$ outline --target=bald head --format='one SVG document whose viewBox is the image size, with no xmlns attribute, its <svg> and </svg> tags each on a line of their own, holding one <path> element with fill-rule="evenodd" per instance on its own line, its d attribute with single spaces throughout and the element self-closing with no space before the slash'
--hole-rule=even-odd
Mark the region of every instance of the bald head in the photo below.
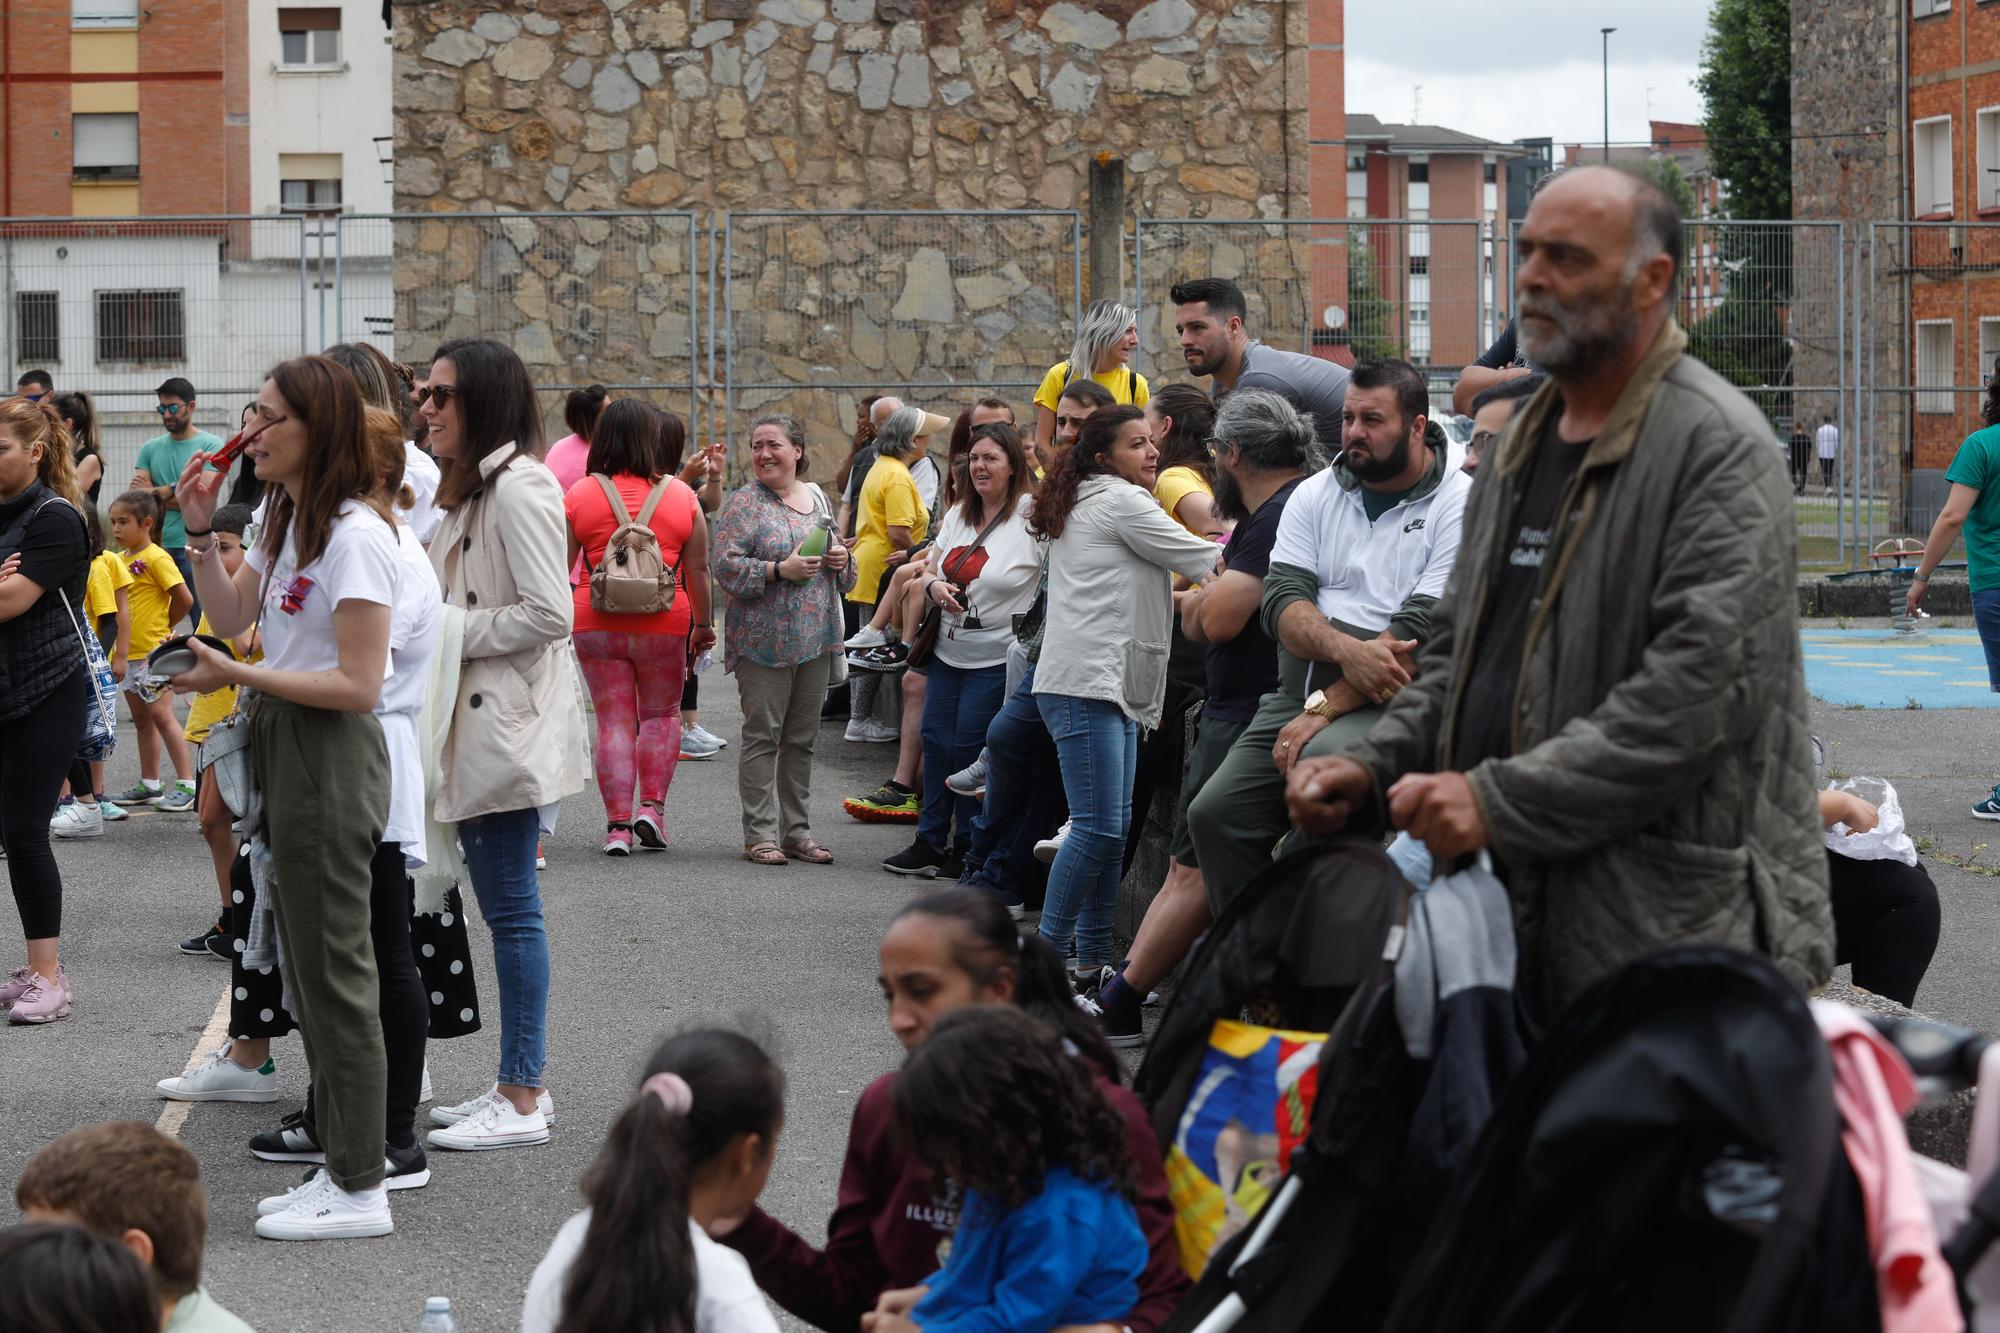
<svg viewBox="0 0 2000 1333">
<path fill-rule="evenodd" d="M 1528 357 L 1561 380 L 1616 362 L 1636 339 L 1649 344 L 1671 312 L 1681 250 L 1681 225 L 1671 201 L 1654 183 L 1621 169 L 1592 167 L 1567 170 L 1537 196 L 1524 219 L 1517 250 L 1517 327 Z"/>
<path fill-rule="evenodd" d="M 870 421 L 878 430 L 892 416 L 903 408 L 904 404 L 900 399 L 892 396 L 884 396 L 877 399 L 870 408 Z"/>
</svg>

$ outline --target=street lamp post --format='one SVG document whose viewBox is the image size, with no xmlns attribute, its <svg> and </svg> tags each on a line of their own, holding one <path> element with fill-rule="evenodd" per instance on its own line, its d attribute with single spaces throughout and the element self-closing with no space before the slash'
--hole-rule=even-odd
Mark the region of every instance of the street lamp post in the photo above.
<svg viewBox="0 0 2000 1333">
<path fill-rule="evenodd" d="M 1618 29 L 1614 27 L 1602 27 L 1601 31 L 1603 47 L 1603 144 L 1602 153 L 1604 163 L 1609 164 L 1608 66 L 1608 37 Z"/>
</svg>

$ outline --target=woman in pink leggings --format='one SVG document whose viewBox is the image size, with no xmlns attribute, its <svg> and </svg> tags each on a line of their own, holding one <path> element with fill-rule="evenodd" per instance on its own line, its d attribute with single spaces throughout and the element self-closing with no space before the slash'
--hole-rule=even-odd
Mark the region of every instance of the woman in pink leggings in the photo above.
<svg viewBox="0 0 2000 1333">
<path fill-rule="evenodd" d="M 586 474 L 566 495 L 572 569 L 580 553 L 590 570 L 600 565 L 613 532 L 642 513 L 656 488 L 661 491 L 648 522 L 666 566 L 676 571 L 676 593 L 669 609 L 644 613 L 594 610 L 587 574 L 575 589 L 574 641 L 597 716 L 596 778 L 607 813 L 606 855 L 629 856 L 635 843 L 655 851 L 667 847 L 663 807 L 681 749 L 680 705 L 690 660 L 715 643 L 710 606 L 706 528 L 695 492 L 675 476 L 685 448 L 685 427 L 678 417 L 637 399 L 619 399 L 606 406 L 591 435 Z M 618 494 L 615 507 L 606 488 Z"/>
</svg>

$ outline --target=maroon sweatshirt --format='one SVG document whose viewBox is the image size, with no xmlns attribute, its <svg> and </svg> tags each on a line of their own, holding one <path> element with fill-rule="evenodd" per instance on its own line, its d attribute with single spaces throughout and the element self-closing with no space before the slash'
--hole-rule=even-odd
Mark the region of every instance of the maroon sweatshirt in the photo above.
<svg viewBox="0 0 2000 1333">
<path fill-rule="evenodd" d="M 898 1142 L 893 1123 L 892 1090 L 895 1071 L 880 1076 L 864 1091 L 854 1114 L 826 1248 L 816 1249 L 759 1208 L 721 1241 L 744 1254 L 760 1287 L 788 1312 L 829 1333 L 852 1333 L 883 1291 L 915 1286 L 941 1268 L 940 1245 L 949 1239 L 958 1221 L 959 1192 L 954 1186 L 935 1187 L 927 1170 Z M 1124 1121 L 1139 1189 L 1136 1211 L 1151 1253 L 1141 1279 L 1138 1305 L 1124 1320 L 1134 1333 L 1155 1333 L 1192 1285 L 1179 1257 L 1162 1158 L 1146 1111 L 1131 1091 L 1099 1077 L 1100 1089 Z"/>
</svg>

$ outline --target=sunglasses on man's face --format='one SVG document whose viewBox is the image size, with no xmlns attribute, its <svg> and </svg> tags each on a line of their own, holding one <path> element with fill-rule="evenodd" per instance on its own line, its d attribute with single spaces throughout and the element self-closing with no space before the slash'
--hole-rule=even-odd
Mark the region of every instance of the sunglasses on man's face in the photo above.
<svg viewBox="0 0 2000 1333">
<path fill-rule="evenodd" d="M 40 390 L 22 389 L 21 396 L 31 403 L 40 403 L 48 394 Z"/>
<path fill-rule="evenodd" d="M 154 410 L 163 417 L 185 413 L 191 410 L 190 404 L 159 404 Z"/>
<path fill-rule="evenodd" d="M 428 403 L 435 404 L 440 410 L 460 394 L 457 388 L 449 384 L 429 384 L 417 392 L 415 399 L 419 407 Z"/>
</svg>

